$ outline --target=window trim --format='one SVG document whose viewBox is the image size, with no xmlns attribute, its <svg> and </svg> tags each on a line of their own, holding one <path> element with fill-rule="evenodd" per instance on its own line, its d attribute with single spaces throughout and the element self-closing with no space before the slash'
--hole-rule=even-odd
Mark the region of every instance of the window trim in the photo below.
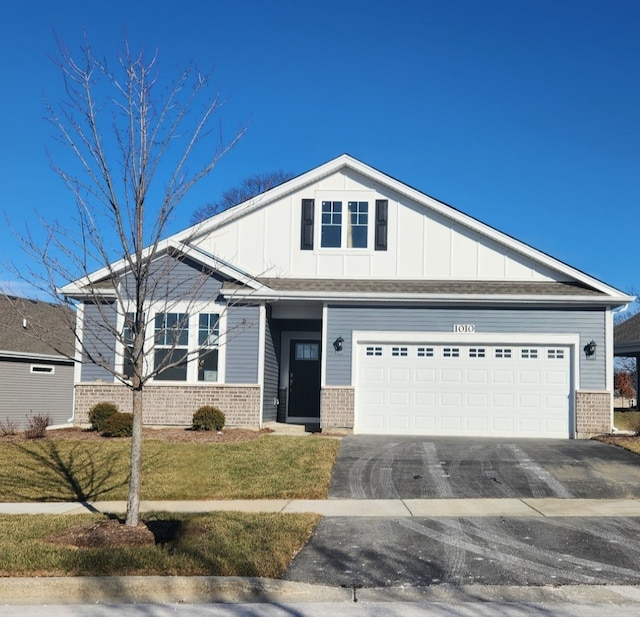
<svg viewBox="0 0 640 617">
<path fill-rule="evenodd" d="M 35 364 L 30 364 L 30 374 L 45 375 L 55 375 L 55 365 Z"/>
<path fill-rule="evenodd" d="M 360 254 L 368 252 L 373 253 L 375 249 L 376 221 L 375 220 L 378 201 L 389 201 L 387 200 L 376 200 L 376 192 L 369 190 L 350 190 L 319 190 L 315 192 L 315 202 L 317 210 L 315 214 L 316 221 L 314 239 L 314 246 L 317 247 L 316 252 L 320 253 L 332 252 L 346 254 Z M 333 204 L 338 202 L 342 204 L 340 230 L 340 246 L 323 246 L 323 229 L 329 225 L 323 223 L 323 204 L 329 203 Z M 366 246 L 349 246 L 350 241 L 351 217 L 350 204 L 361 204 L 366 203 L 367 208 L 366 217 Z M 314 200 L 302 200 L 309 202 Z"/>
</svg>

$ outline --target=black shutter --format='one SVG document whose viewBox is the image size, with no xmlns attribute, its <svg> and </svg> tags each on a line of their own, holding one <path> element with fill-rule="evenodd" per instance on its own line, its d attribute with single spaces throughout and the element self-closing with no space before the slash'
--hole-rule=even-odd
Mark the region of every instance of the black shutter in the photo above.
<svg viewBox="0 0 640 617">
<path fill-rule="evenodd" d="M 374 249 L 378 250 L 387 251 L 388 220 L 388 200 L 376 200 L 375 227 L 375 234 Z"/>
<path fill-rule="evenodd" d="M 301 233 L 301 250 L 313 250 L 314 226 L 314 199 L 302 199 Z"/>
</svg>

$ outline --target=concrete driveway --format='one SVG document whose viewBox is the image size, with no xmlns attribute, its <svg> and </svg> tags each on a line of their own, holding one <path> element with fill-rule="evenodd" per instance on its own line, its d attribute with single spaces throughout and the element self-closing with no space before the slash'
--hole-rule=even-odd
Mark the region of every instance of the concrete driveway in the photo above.
<svg viewBox="0 0 640 617">
<path fill-rule="evenodd" d="M 481 584 L 490 585 L 581 585 L 640 584 L 640 517 L 582 517 L 579 510 L 573 516 L 543 517 L 513 516 L 442 516 L 373 518 L 368 516 L 323 518 L 306 546 L 296 557 L 285 575 L 288 580 L 351 587 L 372 587 Z M 464 498 L 640 499 L 640 458 L 621 449 L 594 441 L 371 437 L 352 435 L 342 440 L 330 491 L 330 499 L 359 498 L 366 514 L 367 499 L 446 499 L 455 507 L 455 501 Z"/>
<path fill-rule="evenodd" d="M 536 440 L 460 438 L 418 438 L 350 436 L 342 439 L 328 498 L 384 499 L 389 498 L 413 499 L 426 498 L 521 498 L 542 497 L 595 499 L 612 498 L 640 498 L 640 457 L 617 447 L 590 440 Z"/>
</svg>

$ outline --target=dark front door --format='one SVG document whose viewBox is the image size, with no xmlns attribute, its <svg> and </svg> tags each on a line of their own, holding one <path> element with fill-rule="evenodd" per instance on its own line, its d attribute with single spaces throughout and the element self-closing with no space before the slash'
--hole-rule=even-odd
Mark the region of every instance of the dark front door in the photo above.
<svg viewBox="0 0 640 617">
<path fill-rule="evenodd" d="M 292 340 L 290 348 L 288 419 L 294 421 L 298 418 L 302 420 L 313 419 L 320 420 L 320 340 Z"/>
</svg>

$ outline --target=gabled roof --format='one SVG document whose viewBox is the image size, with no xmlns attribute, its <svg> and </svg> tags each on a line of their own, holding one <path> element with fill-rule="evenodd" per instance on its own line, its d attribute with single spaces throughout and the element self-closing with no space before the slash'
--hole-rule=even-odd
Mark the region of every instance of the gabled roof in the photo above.
<svg viewBox="0 0 640 617">
<path fill-rule="evenodd" d="M 68 308 L 41 301 L 11 296 L 0 295 L 0 356 L 9 357 L 50 359 L 73 358 L 76 340 L 72 329 L 75 323 L 75 313 Z"/>
<path fill-rule="evenodd" d="M 213 231 L 272 203 L 317 181 L 343 170 L 349 170 L 411 200 L 416 205 L 441 216 L 521 255 L 553 270 L 563 277 L 593 291 L 603 303 L 615 306 L 631 302 L 634 298 L 614 288 L 460 211 L 449 205 L 419 191 L 348 155 L 344 154 L 332 160 L 275 187 L 255 197 L 215 215 L 168 238 L 158 247 L 159 253 L 178 251 L 195 260 L 220 269 L 231 279 L 236 280 L 255 291 L 264 291 L 258 273 L 241 272 L 232 264 L 207 253 L 194 244 Z M 74 297 L 80 297 L 85 289 L 89 288 L 113 271 L 117 272 L 126 268 L 126 262 L 122 260 L 113 264 L 111 270 L 106 268 L 62 288 L 61 292 Z"/>
</svg>

